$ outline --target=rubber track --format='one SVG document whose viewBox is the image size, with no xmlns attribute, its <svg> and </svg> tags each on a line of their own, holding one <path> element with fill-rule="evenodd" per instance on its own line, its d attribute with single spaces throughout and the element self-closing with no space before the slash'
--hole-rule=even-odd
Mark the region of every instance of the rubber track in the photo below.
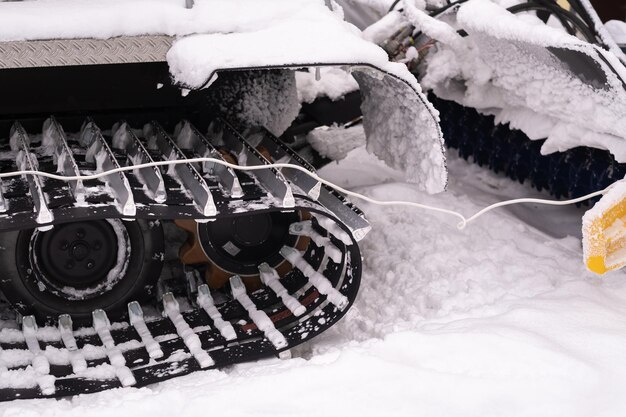
<svg viewBox="0 0 626 417">
<path fill-rule="evenodd" d="M 605 188 L 615 181 L 623 178 L 626 174 L 626 164 L 619 164 L 608 151 L 593 148 L 581 147 L 548 155 L 541 155 L 540 150 L 545 140 L 531 140 L 522 132 L 501 124 L 495 125 L 494 116 L 482 115 L 472 108 L 465 107 L 451 101 L 443 100 L 430 93 L 429 99 L 440 112 L 441 126 L 447 147 L 458 150 L 459 156 L 472 161 L 497 173 L 503 173 L 508 177 L 521 183 L 528 183 L 540 191 L 544 189 L 557 198 L 569 199 L 579 197 Z"/>
</svg>

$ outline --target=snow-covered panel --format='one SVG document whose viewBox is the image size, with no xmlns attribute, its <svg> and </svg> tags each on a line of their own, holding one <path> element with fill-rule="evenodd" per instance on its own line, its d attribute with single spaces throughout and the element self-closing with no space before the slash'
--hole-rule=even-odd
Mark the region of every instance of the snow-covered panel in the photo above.
<svg viewBox="0 0 626 417">
<path fill-rule="evenodd" d="M 402 85 L 402 81 L 386 76 L 381 80 L 370 72 L 355 72 L 355 76 L 361 88 L 363 120 L 367 141 L 367 149 L 390 166 L 405 173 L 407 181 L 418 184 L 429 193 L 436 193 L 445 189 L 447 178 L 443 145 L 443 139 L 434 110 L 423 102 L 424 98 Z"/>
<path fill-rule="evenodd" d="M 311 2 L 320 4 L 320 0 L 195 0 L 192 8 L 186 8 L 186 0 L 40 0 L 34 1 L 0 2 L 0 41 L 48 39 L 91 38 L 104 39 L 118 36 L 159 35 L 181 36 L 196 33 L 223 33 L 251 31 L 270 26 L 278 19 L 287 19 Z"/>
<path fill-rule="evenodd" d="M 278 67 L 287 66 L 294 68 L 347 65 L 352 67 L 364 97 L 363 109 L 368 149 L 391 166 L 406 173 L 409 180 L 422 186 L 431 193 L 443 191 L 446 181 L 445 160 L 437 113 L 422 94 L 421 89 L 415 78 L 402 64 L 390 63 L 385 52 L 377 46 L 364 40 L 357 29 L 340 19 L 320 2 L 310 1 L 297 13 L 289 15 L 289 19 L 278 20 L 271 26 L 252 32 L 245 33 L 193 35 L 179 40 L 174 44 L 167 57 L 174 80 L 178 83 L 196 89 L 205 87 L 218 80 L 220 70 Z"/>
<path fill-rule="evenodd" d="M 176 41 L 166 57 L 175 80 L 192 88 L 201 88 L 218 70 L 266 66 L 308 66 L 316 64 L 370 64 L 404 79 L 418 89 L 418 85 L 414 78 L 403 65 L 390 63 L 384 50 L 364 40 L 360 31 L 330 11 L 320 0 L 302 0 L 298 10 L 292 13 L 277 13 L 271 23 L 265 26 L 253 27 L 245 27 L 235 33 L 215 33 L 189 36 Z M 266 0 L 262 3 L 272 3 Z"/>
<path fill-rule="evenodd" d="M 547 138 L 542 153 L 566 150 L 578 146 L 591 146 L 610 150 L 620 162 L 626 162 L 626 69 L 614 55 L 540 22 L 522 18 L 487 0 L 470 0 L 458 9 L 457 25 L 470 35 L 463 39 L 464 47 L 443 41 L 428 59 L 427 73 L 421 80 L 439 95 L 496 116 L 497 121 L 522 130 L 534 139 Z"/>
</svg>

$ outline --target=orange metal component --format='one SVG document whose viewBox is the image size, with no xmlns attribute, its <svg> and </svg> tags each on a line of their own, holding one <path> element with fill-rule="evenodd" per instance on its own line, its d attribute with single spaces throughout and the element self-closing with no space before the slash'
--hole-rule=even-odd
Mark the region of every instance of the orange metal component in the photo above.
<svg viewBox="0 0 626 417">
<path fill-rule="evenodd" d="M 202 247 L 198 234 L 197 222 L 194 220 L 183 219 L 173 221 L 180 228 L 188 232 L 188 239 L 179 250 L 179 257 L 182 263 L 186 265 L 207 265 L 205 279 L 209 287 L 216 289 L 221 288 L 227 285 L 231 276 L 236 275 L 221 268 L 208 257 Z M 240 276 L 249 292 L 261 288 L 262 284 L 259 275 Z M 273 266 L 281 277 L 288 273 L 293 268 L 286 260 L 279 264 Z M 311 238 L 300 236 L 295 245 L 296 250 L 304 251 L 308 246 Z M 302 220 L 307 220 L 311 218 L 310 212 L 300 212 L 300 216 Z"/>
</svg>

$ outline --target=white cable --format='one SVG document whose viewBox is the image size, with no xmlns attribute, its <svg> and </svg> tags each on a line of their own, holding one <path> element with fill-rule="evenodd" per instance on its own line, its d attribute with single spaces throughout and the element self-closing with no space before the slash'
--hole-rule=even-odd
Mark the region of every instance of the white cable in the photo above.
<svg viewBox="0 0 626 417">
<path fill-rule="evenodd" d="M 66 176 L 35 170 L 25 170 L 0 173 L 0 179 L 24 175 L 33 175 L 65 181 L 89 180 L 101 178 L 112 174 L 145 168 L 176 165 L 180 164 L 209 162 L 225 166 L 239 171 L 252 171 L 275 168 L 275 169 L 286 168 L 294 169 L 304 173 L 310 177 L 348 196 L 381 206 L 403 206 L 438 212 L 457 217 L 461 220 L 456 226 L 460 229 L 464 229 L 467 225 L 486 213 L 500 207 L 516 204 L 530 203 L 559 206 L 575 204 L 594 197 L 605 194 L 618 183 L 626 180 L 619 180 L 604 189 L 574 199 L 561 201 L 532 198 L 524 198 L 508 200 L 489 205 L 468 218 L 456 211 L 419 203 L 406 201 L 384 201 L 375 199 L 353 191 L 347 190 L 340 186 L 322 178 L 302 166 L 288 163 L 275 163 L 253 166 L 242 166 L 219 159 L 207 157 L 192 158 L 163 161 L 156 161 L 135 165 L 125 166 L 87 175 Z"/>
</svg>

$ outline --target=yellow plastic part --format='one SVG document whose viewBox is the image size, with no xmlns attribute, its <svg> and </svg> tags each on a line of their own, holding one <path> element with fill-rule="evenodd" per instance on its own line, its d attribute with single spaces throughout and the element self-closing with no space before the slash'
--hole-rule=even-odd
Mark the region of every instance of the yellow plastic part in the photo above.
<svg viewBox="0 0 626 417">
<path fill-rule="evenodd" d="M 588 269 L 594 273 L 601 274 L 618 269 L 626 265 L 626 194 L 618 203 L 617 203 L 604 210 L 599 210 L 596 206 L 586 214 L 583 220 L 583 242 L 586 257 L 585 262 Z"/>
</svg>

